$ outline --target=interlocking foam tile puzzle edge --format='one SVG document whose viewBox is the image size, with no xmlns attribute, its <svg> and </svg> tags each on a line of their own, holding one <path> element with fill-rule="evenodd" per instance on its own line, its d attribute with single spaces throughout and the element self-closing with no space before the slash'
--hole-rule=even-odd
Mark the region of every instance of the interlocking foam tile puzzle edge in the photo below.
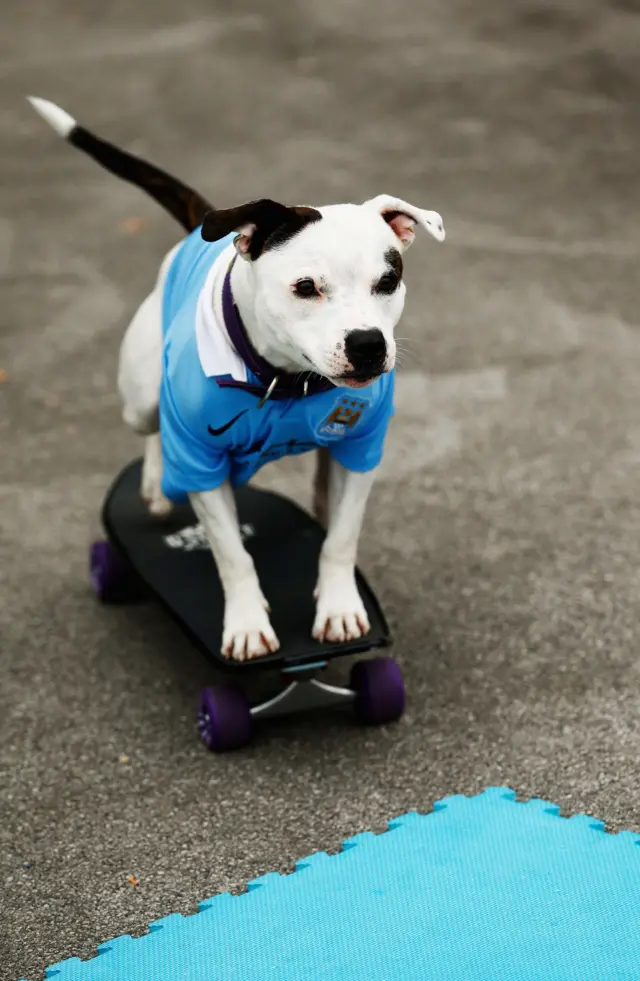
<svg viewBox="0 0 640 981">
<path fill-rule="evenodd" d="M 391 821 L 383 834 L 364 833 L 348 840 L 336 856 L 317 853 L 298 863 L 290 875 L 269 874 L 249 883 L 247 892 L 237 896 L 221 894 L 200 904 L 200 912 L 190 916 L 174 914 L 149 925 L 149 933 L 136 939 L 125 935 L 98 947 L 98 956 L 83 962 L 75 957 L 48 968 L 45 978 L 65 981 L 399 981 L 640 981 L 640 835 L 627 832 L 608 834 L 601 822 L 581 814 L 564 819 L 555 805 L 536 799 L 521 804 L 509 788 L 490 788 L 476 797 L 453 796 L 437 802 L 429 814 L 410 813 Z"/>
</svg>

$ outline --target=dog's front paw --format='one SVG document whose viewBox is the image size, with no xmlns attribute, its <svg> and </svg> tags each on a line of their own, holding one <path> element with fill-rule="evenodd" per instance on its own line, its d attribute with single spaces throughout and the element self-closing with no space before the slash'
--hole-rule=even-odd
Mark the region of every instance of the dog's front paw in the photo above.
<svg viewBox="0 0 640 981">
<path fill-rule="evenodd" d="M 226 599 L 222 647 L 221 653 L 225 658 L 240 661 L 250 660 L 276 652 L 279 648 L 279 642 L 269 620 L 268 605 L 258 585 L 250 584 L 237 586 Z"/>
<path fill-rule="evenodd" d="M 343 642 L 357 639 L 367 634 L 370 628 L 369 620 L 363 603 L 357 588 L 353 568 L 339 565 L 325 565 L 321 569 L 315 595 L 317 603 L 315 620 L 312 632 L 313 637 L 317 640 L 327 642 Z"/>
</svg>

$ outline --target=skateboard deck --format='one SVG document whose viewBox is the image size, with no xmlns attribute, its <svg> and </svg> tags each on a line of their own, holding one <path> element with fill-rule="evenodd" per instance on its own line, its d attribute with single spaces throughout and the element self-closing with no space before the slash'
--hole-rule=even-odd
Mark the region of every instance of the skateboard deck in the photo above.
<svg viewBox="0 0 640 981">
<path fill-rule="evenodd" d="M 254 560 L 262 588 L 271 608 L 271 621 L 281 644 L 280 651 L 245 663 L 226 660 L 220 653 L 224 604 L 221 584 L 202 527 L 189 504 L 178 504 L 166 521 L 151 517 L 140 495 L 141 460 L 137 460 L 125 467 L 110 488 L 103 507 L 102 521 L 109 540 L 138 576 L 146 588 L 204 654 L 219 667 L 232 670 L 269 667 L 294 668 L 325 662 L 336 657 L 357 654 L 388 646 L 390 637 L 385 617 L 374 594 L 362 574 L 357 571 L 357 585 L 369 617 L 371 630 L 364 638 L 339 644 L 318 642 L 310 636 L 315 613 L 314 594 L 319 556 L 325 531 L 303 508 L 277 494 L 246 486 L 236 489 L 238 514 L 245 545 Z"/>
</svg>

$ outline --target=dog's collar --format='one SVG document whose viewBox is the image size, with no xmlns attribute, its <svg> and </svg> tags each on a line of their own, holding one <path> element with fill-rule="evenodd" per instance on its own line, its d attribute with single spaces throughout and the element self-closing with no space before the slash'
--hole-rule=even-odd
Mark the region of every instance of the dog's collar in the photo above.
<svg viewBox="0 0 640 981">
<path fill-rule="evenodd" d="M 254 349 L 233 298 L 231 286 L 231 273 L 237 257 L 233 257 L 225 276 L 222 291 L 222 311 L 225 325 L 230 341 L 250 372 L 257 377 L 264 388 L 261 400 L 261 405 L 269 399 L 301 398 L 310 395 L 317 394 L 331 390 L 334 386 L 329 380 L 315 373 L 306 373 L 292 374 L 274 367 Z M 255 387 L 241 385 L 248 388 Z"/>
</svg>

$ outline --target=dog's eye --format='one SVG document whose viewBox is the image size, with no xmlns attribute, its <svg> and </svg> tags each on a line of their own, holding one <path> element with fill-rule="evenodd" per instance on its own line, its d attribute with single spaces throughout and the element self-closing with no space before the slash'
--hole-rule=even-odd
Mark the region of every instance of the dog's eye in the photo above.
<svg viewBox="0 0 640 981">
<path fill-rule="evenodd" d="M 382 276 L 374 286 L 373 290 L 375 293 L 388 294 L 392 294 L 397 289 L 399 282 L 399 278 L 395 271 L 389 271 Z"/>
<path fill-rule="evenodd" d="M 296 282 L 293 288 L 295 295 L 296 295 L 302 298 L 310 298 L 318 294 L 314 280 L 310 278 L 303 278 Z"/>
</svg>

